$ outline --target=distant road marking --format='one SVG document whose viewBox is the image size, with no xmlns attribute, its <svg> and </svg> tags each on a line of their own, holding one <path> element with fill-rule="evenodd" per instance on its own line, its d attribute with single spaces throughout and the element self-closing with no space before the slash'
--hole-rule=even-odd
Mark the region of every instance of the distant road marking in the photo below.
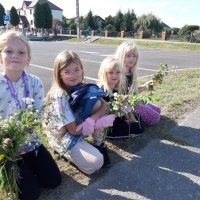
<svg viewBox="0 0 200 200">
<path fill-rule="evenodd" d="M 35 67 L 44 69 L 53 71 L 53 69 L 41 66 L 32 64 L 29 64 Z"/>
<path fill-rule="evenodd" d="M 114 54 L 102 54 L 101 56 L 99 52 L 95 52 L 83 51 L 77 51 L 80 52 L 90 54 L 96 54 L 103 57 L 114 56 Z"/>
<path fill-rule="evenodd" d="M 91 54 L 99 54 L 99 52 L 95 52 L 83 51 L 77 51 L 79 52 Z"/>
<path fill-rule="evenodd" d="M 102 63 L 100 62 L 94 61 L 83 59 L 80 60 L 93 63 Z"/>
</svg>

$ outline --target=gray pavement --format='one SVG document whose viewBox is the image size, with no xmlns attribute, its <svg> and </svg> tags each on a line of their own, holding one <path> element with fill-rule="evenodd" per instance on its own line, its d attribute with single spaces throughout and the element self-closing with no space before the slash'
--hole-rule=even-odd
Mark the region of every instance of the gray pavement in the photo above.
<svg viewBox="0 0 200 200">
<path fill-rule="evenodd" d="M 155 200 L 200 200 L 200 120 L 200 106 L 193 113 L 189 114 L 183 122 L 171 130 L 172 134 L 189 142 L 189 146 L 178 145 L 169 141 L 156 139 L 149 142 L 146 146 L 135 153 L 129 156 L 130 158 L 112 166 L 107 172 L 105 176 L 103 176 L 79 192 L 74 194 L 70 199 L 73 200 L 123 200 L 127 199 L 142 200 L 146 200 L 150 199 Z"/>
</svg>

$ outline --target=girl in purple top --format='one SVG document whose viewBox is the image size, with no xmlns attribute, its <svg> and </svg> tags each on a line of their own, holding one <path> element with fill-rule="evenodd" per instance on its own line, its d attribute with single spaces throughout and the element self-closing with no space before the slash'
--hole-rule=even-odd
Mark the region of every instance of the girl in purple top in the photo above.
<svg viewBox="0 0 200 200">
<path fill-rule="evenodd" d="M 33 109 L 39 109 L 43 103 L 44 91 L 42 81 L 37 77 L 29 74 L 24 71 L 25 68 L 29 63 L 31 59 L 29 44 L 24 36 L 19 32 L 12 30 L 0 34 L 0 64 L 3 68 L 3 72 L 0 76 L 0 116 L 2 119 L 6 119 L 15 112 L 20 109 L 26 109 L 26 106 L 22 99 L 28 97 L 34 99 Z M 36 200 L 40 195 L 41 191 L 41 187 L 54 188 L 60 185 L 61 181 L 61 177 L 58 166 L 56 164 L 51 155 L 47 150 L 40 142 L 37 136 L 35 136 L 28 146 L 23 146 L 20 152 L 15 153 L 20 155 L 22 159 L 18 160 L 17 164 L 19 168 L 19 175 L 18 186 L 20 191 L 18 196 L 20 200 Z"/>
</svg>

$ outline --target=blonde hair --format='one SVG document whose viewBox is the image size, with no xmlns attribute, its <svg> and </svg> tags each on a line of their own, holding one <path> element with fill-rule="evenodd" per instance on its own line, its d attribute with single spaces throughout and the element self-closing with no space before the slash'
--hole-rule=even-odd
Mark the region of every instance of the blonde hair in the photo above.
<svg viewBox="0 0 200 200">
<path fill-rule="evenodd" d="M 20 40 L 24 43 L 27 48 L 28 56 L 31 57 L 31 51 L 30 46 L 26 38 L 21 32 L 14 30 L 7 30 L 9 31 L 5 31 L 0 34 L 0 53 L 1 53 L 5 46 L 11 41 L 15 39 L 19 39 Z"/>
<path fill-rule="evenodd" d="M 131 70 L 133 77 L 132 87 L 135 89 L 137 88 L 137 69 L 139 57 L 139 53 L 137 45 L 132 41 L 125 41 L 119 45 L 116 51 L 115 56 L 120 61 L 122 65 L 122 69 L 124 74 L 126 73 L 126 66 L 124 60 L 125 62 L 125 57 L 128 53 L 132 53 L 133 54 L 137 57 L 136 61 L 135 66 L 131 68 Z"/>
<path fill-rule="evenodd" d="M 112 90 L 113 88 L 110 87 L 107 77 L 107 73 L 113 70 L 120 70 L 118 71 L 122 72 L 122 69 L 121 64 L 118 59 L 117 59 L 113 57 L 108 57 L 104 59 L 101 64 L 100 67 L 98 75 L 99 80 L 98 85 L 100 87 L 104 86 L 103 87 L 104 91 L 106 91 L 107 92 L 109 96 L 111 96 L 113 92 Z M 121 73 L 120 79 L 118 83 L 117 82 L 116 87 L 113 89 L 119 90 L 118 91 L 118 93 L 121 94 L 125 92 L 126 85 L 126 81 L 125 78 L 124 73 Z"/>
<path fill-rule="evenodd" d="M 80 66 L 83 71 L 83 66 L 81 61 L 79 57 L 74 51 L 69 51 L 65 50 L 61 52 L 57 55 L 57 56 L 54 61 L 53 81 L 52 85 L 47 95 L 47 100 L 49 100 L 54 93 L 56 89 L 61 89 L 62 92 L 67 94 L 68 90 L 68 89 L 64 83 L 63 82 L 61 78 L 61 71 L 72 63 L 74 63 Z M 82 82 L 84 79 L 84 71 L 82 74 Z"/>
</svg>

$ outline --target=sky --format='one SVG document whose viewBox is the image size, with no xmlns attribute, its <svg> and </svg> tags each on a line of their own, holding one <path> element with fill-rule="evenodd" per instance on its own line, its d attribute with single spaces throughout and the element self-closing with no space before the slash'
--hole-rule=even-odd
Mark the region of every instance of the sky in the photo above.
<svg viewBox="0 0 200 200">
<path fill-rule="evenodd" d="M 181 28 L 185 25 L 200 25 L 200 5 L 199 0 L 140 0 L 79 0 L 79 15 L 81 16 L 87 15 L 90 10 L 92 11 L 93 15 L 98 15 L 104 19 L 109 15 L 114 16 L 120 9 L 122 13 L 126 13 L 129 8 L 130 12 L 133 9 L 137 17 L 142 16 L 140 15 L 152 13 L 154 15 L 166 24 L 171 27 L 176 27 Z M 53 3 L 62 9 L 63 9 L 63 15 L 67 18 L 71 18 L 76 16 L 76 0 L 48 0 Z M 0 0 L 0 2 L 6 10 L 10 10 L 11 6 L 15 6 L 15 8 L 20 8 L 22 4 L 23 0 Z"/>
</svg>

